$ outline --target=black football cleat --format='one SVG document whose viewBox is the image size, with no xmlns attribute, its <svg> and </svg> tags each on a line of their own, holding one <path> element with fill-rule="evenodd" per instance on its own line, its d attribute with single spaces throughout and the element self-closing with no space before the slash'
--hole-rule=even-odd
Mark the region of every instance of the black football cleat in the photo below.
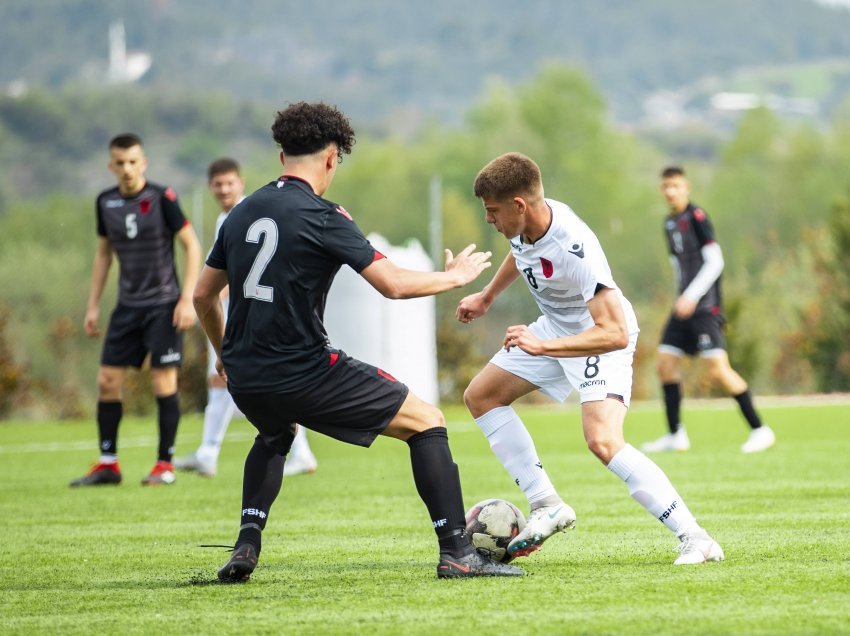
<svg viewBox="0 0 850 636">
<path fill-rule="evenodd" d="M 495 561 L 477 551 L 473 551 L 468 555 L 458 558 L 449 555 L 441 554 L 437 569 L 437 578 L 461 578 L 486 576 L 511 577 L 523 576 L 525 572 L 517 567 Z"/>
<path fill-rule="evenodd" d="M 258 552 L 254 545 L 249 542 L 235 548 L 229 560 L 218 572 L 218 577 L 221 582 L 228 583 L 244 582 L 248 581 L 258 562 Z"/>
<path fill-rule="evenodd" d="M 92 486 L 107 485 L 117 485 L 121 483 L 122 479 L 120 471 L 117 463 L 110 464 L 98 463 L 84 476 L 74 480 L 69 483 L 70 487 Z"/>
</svg>

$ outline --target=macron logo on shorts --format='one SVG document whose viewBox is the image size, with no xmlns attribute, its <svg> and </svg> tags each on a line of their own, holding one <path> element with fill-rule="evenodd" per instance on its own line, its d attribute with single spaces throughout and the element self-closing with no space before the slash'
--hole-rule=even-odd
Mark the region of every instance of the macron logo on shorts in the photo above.
<svg viewBox="0 0 850 636">
<path fill-rule="evenodd" d="M 181 353 L 170 350 L 165 354 L 160 357 L 160 364 L 167 364 L 181 361 Z"/>
</svg>

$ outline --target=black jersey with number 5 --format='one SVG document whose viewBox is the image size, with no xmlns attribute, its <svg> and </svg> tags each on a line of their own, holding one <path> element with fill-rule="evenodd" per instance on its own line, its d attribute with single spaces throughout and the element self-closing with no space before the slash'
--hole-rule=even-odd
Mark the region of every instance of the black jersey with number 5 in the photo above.
<svg viewBox="0 0 850 636">
<path fill-rule="evenodd" d="M 148 307 L 174 302 L 179 298 L 180 290 L 174 264 L 174 237 L 187 223 L 174 192 L 171 188 L 147 182 L 141 191 L 130 197 L 123 197 L 116 186 L 98 195 L 96 206 L 98 235 L 107 239 L 117 255 L 120 265 L 119 290 L 119 304 L 131 307 Z"/>
<path fill-rule="evenodd" d="M 345 209 L 315 194 L 308 182 L 292 177 L 282 177 L 251 194 L 229 213 L 207 260 L 207 266 L 227 271 L 230 297 L 222 355 L 231 391 L 242 393 L 281 392 L 297 391 L 310 383 L 321 367 L 330 364 L 328 338 L 322 321 L 326 298 L 334 277 L 341 266 L 347 264 L 359 273 L 381 255 L 373 247 Z"/>
</svg>

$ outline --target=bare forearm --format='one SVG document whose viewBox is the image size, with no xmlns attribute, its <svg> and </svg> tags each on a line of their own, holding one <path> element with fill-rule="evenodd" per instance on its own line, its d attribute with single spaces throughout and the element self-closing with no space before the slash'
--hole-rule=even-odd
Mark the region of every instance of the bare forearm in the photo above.
<svg viewBox="0 0 850 636">
<path fill-rule="evenodd" d="M 484 298 L 488 304 L 493 302 L 498 295 L 500 294 L 516 280 L 519 275 L 513 255 L 509 252 L 505 258 L 491 281 L 486 285 L 482 291 Z"/>
<path fill-rule="evenodd" d="M 385 297 L 393 299 L 401 299 L 423 297 L 437 294 L 463 286 L 463 282 L 453 272 L 422 272 L 399 269 L 395 278 L 386 290 L 382 292 Z"/>
<path fill-rule="evenodd" d="M 221 305 L 217 297 L 213 299 L 200 299 L 196 297 L 194 300 L 194 306 L 202 327 L 214 349 L 220 356 L 225 323 Z"/>
<path fill-rule="evenodd" d="M 554 357 L 580 357 L 598 355 L 622 349 L 628 344 L 628 335 L 622 329 L 607 329 L 599 326 L 595 326 L 580 334 L 542 341 L 543 348 L 542 355 Z"/>
<path fill-rule="evenodd" d="M 187 230 L 192 233 L 182 237 L 183 246 L 185 251 L 184 270 L 184 281 L 182 286 L 181 295 L 183 298 L 190 299 L 196 286 L 200 271 L 201 258 L 200 245 L 190 227 L 188 227 L 183 230 Z"/>
<path fill-rule="evenodd" d="M 96 309 L 99 305 L 100 300 L 105 286 L 112 260 L 112 255 L 111 250 L 106 250 L 98 248 L 94 260 L 87 309 Z"/>
</svg>

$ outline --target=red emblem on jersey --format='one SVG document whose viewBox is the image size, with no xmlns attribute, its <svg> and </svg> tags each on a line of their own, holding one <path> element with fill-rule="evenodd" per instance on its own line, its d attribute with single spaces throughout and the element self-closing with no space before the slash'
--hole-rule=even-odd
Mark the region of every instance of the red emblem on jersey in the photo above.
<svg viewBox="0 0 850 636">
<path fill-rule="evenodd" d="M 381 376 L 393 382 L 397 382 L 396 378 L 395 378 L 390 374 L 383 370 L 379 368 L 378 367 L 377 372 L 380 376 Z"/>
<path fill-rule="evenodd" d="M 174 190 L 170 187 L 167 187 L 164 193 L 164 196 L 171 201 L 175 201 L 177 200 L 177 196 Z"/>
<path fill-rule="evenodd" d="M 336 208 L 338 212 L 348 219 L 348 220 L 353 221 L 353 217 L 341 206 L 339 206 Z"/>
<path fill-rule="evenodd" d="M 699 222 L 701 222 L 705 221 L 706 217 L 705 213 L 699 208 L 695 208 L 693 215 L 695 220 Z"/>
<path fill-rule="evenodd" d="M 683 218 L 679 220 L 679 231 L 683 233 L 688 231 L 689 225 L 689 224 L 687 219 Z"/>
<path fill-rule="evenodd" d="M 151 201 L 147 199 L 144 199 L 139 202 L 139 209 L 141 214 L 145 215 L 149 213 L 151 209 Z"/>
<path fill-rule="evenodd" d="M 547 259 L 540 257 L 543 273 L 546 278 L 550 278 L 553 274 L 554 270 L 552 262 Z"/>
</svg>

